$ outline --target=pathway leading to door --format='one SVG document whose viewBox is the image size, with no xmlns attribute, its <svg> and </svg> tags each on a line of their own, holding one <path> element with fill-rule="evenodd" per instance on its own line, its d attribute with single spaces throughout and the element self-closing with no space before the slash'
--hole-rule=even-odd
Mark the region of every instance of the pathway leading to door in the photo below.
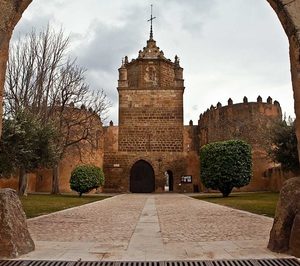
<svg viewBox="0 0 300 266">
<path fill-rule="evenodd" d="M 151 258 L 160 257 L 164 257 L 164 245 L 157 213 L 155 201 L 155 197 L 148 197 L 143 210 L 130 241 L 127 249 L 125 254 L 123 258 L 125 260 L 136 260 L 143 261 L 148 260 Z"/>
<path fill-rule="evenodd" d="M 268 251 L 266 247 L 272 223 L 272 219 L 197 200 L 178 194 L 126 194 L 45 216 L 28 220 L 29 229 L 36 243 L 36 251 L 22 257 L 22 259 L 71 260 L 140 260 L 195 260 L 218 259 L 267 258 L 283 257 L 281 255 Z"/>
</svg>

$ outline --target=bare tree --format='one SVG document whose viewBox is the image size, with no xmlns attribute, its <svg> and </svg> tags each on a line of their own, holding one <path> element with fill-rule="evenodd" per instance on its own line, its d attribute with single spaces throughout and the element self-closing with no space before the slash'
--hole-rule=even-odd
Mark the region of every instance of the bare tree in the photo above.
<svg viewBox="0 0 300 266">
<path fill-rule="evenodd" d="M 67 56 L 67 51 L 69 47 L 69 38 L 64 36 L 63 30 L 56 32 L 48 26 L 43 32 L 39 33 L 35 31 L 13 44 L 10 53 L 8 64 L 5 88 L 5 117 L 13 117 L 20 110 L 25 109 L 36 115 L 43 122 L 54 122 L 60 135 L 56 142 L 59 153 L 59 159 L 53 168 L 52 193 L 59 193 L 59 162 L 63 157 L 68 147 L 73 146 L 78 148 L 80 154 L 82 145 L 78 145 L 81 143 L 88 143 L 91 149 L 95 146 L 97 131 L 102 122 L 106 117 L 110 104 L 103 90 L 92 90 L 86 82 L 85 77 L 86 70 L 77 65 L 76 61 Z"/>
</svg>

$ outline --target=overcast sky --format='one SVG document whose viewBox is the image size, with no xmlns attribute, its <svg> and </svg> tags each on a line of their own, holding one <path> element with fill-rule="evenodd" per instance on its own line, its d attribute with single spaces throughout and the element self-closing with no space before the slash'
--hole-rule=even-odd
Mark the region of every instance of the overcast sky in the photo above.
<svg viewBox="0 0 300 266">
<path fill-rule="evenodd" d="M 110 113 L 110 118 L 116 125 L 118 120 L 118 95 L 117 90 L 118 70 L 123 56 L 128 55 L 129 59 L 136 58 L 139 50 L 146 45 L 146 41 L 149 37 L 149 24 L 147 20 L 150 16 L 150 3 L 154 5 L 154 14 L 157 18 L 154 22 L 154 38 L 167 57 L 173 60 L 176 53 L 180 58 L 181 65 L 184 69 L 185 88 L 184 99 L 184 111 L 185 125 L 191 118 L 196 125 L 199 115 L 212 105 L 216 105 L 219 100 L 225 106 L 230 96 L 234 103 L 242 102 L 243 96 L 248 96 L 249 101 L 255 101 L 260 94 L 265 102 L 268 95 L 280 102 L 283 112 L 294 117 L 294 113 L 287 38 L 274 12 L 265 0 L 146 0 L 112 0 L 108 1 L 100 0 L 33 0 L 14 32 L 14 37 L 30 32 L 34 28 L 43 28 L 48 22 L 55 27 L 63 27 L 66 34 L 70 34 L 72 47 L 71 53 L 78 58 L 78 63 L 88 69 L 87 76 L 88 83 L 95 89 L 104 88 L 113 104 Z"/>
</svg>

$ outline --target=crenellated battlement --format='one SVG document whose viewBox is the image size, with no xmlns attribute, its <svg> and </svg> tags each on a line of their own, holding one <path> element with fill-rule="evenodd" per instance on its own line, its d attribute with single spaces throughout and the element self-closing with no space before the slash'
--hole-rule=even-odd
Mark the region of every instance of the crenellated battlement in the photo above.
<svg viewBox="0 0 300 266">
<path fill-rule="evenodd" d="M 90 107 L 91 108 L 87 108 L 84 104 L 80 105 L 76 105 L 72 102 L 66 106 L 64 111 L 65 115 L 67 115 L 73 117 L 73 119 L 88 119 L 87 121 L 91 122 L 92 120 L 94 125 L 99 124 L 99 128 L 102 128 L 102 122 L 100 117 L 95 110 L 94 110 Z"/>
<path fill-rule="evenodd" d="M 265 102 L 263 102 L 262 97 L 258 96 L 256 102 L 249 102 L 247 97 L 245 96 L 242 103 L 238 103 L 234 104 L 231 98 L 228 99 L 228 105 L 224 106 L 219 102 L 215 106 L 211 105 L 204 113 L 200 114 L 198 122 L 199 127 L 204 125 L 201 124 L 205 124 L 206 120 L 220 115 L 227 116 L 225 115 L 232 116 L 233 112 L 237 119 L 242 116 L 245 119 L 245 115 L 250 117 L 254 115 L 254 113 L 269 116 L 281 116 L 282 114 L 280 103 L 276 99 L 273 103 L 273 99 L 269 96 Z"/>
<path fill-rule="evenodd" d="M 282 113 L 280 105 L 278 101 L 273 101 L 271 97 L 267 98 L 266 102 L 263 102 L 262 97 L 258 95 L 256 102 L 249 102 L 247 97 L 244 97 L 242 103 L 234 104 L 231 98 L 228 99 L 228 105 L 223 106 L 219 101 L 216 106 L 212 106 L 200 115 L 198 122 L 200 137 L 200 147 L 211 142 L 236 138 L 242 139 L 253 145 L 260 144 L 263 142 L 263 131 L 275 120 L 282 118 Z"/>
</svg>

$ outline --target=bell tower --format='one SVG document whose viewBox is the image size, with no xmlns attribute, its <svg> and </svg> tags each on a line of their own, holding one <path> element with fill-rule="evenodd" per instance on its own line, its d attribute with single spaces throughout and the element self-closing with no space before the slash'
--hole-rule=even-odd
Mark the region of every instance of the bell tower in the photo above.
<svg viewBox="0 0 300 266">
<path fill-rule="evenodd" d="M 118 90 L 119 96 L 119 139 L 118 143 L 119 151 L 136 152 L 183 152 L 183 95 L 184 91 L 183 68 L 181 68 L 177 55 L 173 62 L 165 57 L 163 51 L 156 45 L 156 41 L 153 38 L 153 29 L 152 22 L 154 18 L 151 12 L 151 17 L 150 37 L 147 42 L 146 47 L 139 51 L 137 58 L 129 61 L 126 55 L 119 70 Z"/>
<path fill-rule="evenodd" d="M 184 88 L 183 69 L 180 65 L 180 61 L 177 55 L 171 60 L 166 58 L 162 50 L 158 47 L 153 35 L 153 17 L 151 11 L 150 24 L 150 34 L 144 48 L 139 51 L 137 57 L 129 60 L 127 56 L 123 58 L 119 73 L 118 83 L 119 107 L 119 120 L 118 127 L 112 125 L 106 128 L 104 155 L 104 172 L 107 179 L 104 188 L 108 191 L 129 191 L 135 193 L 145 193 L 169 191 L 184 192 L 192 192 L 199 187 L 199 157 L 194 146 L 194 139 L 197 139 L 197 131 L 193 125 L 183 126 L 183 100 Z M 189 183 L 185 181 L 187 176 Z"/>
</svg>

